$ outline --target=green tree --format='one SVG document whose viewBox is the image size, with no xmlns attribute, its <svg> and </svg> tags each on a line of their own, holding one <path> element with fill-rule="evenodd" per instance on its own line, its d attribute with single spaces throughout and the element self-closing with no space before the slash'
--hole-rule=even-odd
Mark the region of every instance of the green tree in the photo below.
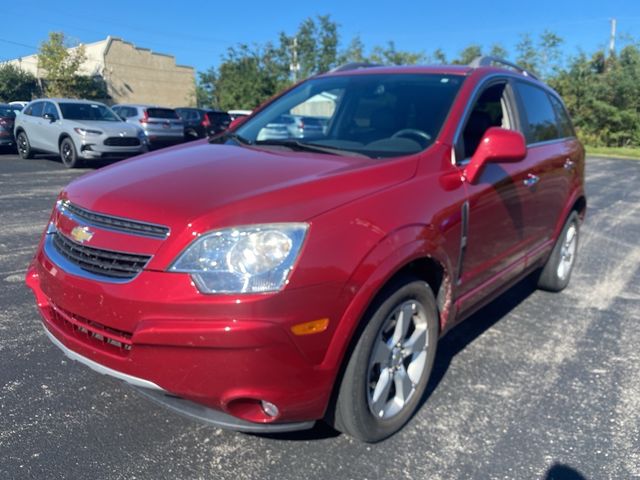
<svg viewBox="0 0 640 480">
<path fill-rule="evenodd" d="M 553 32 L 546 30 L 541 34 L 539 41 L 539 45 L 537 57 L 537 62 L 538 72 L 543 78 L 547 78 L 558 71 L 561 67 L 560 63 L 562 59 L 561 45 L 563 44 L 564 40 Z"/>
<path fill-rule="evenodd" d="M 253 109 L 280 90 L 286 80 L 283 76 L 283 67 L 278 61 L 278 54 L 270 44 L 262 48 L 258 46 L 239 45 L 238 47 L 229 48 L 213 79 L 213 89 L 211 93 L 214 103 L 223 109 Z"/>
<path fill-rule="evenodd" d="M 445 54 L 443 50 L 439 48 L 433 52 L 433 58 L 435 62 L 435 63 L 442 64 L 447 64 L 448 62 Z"/>
<path fill-rule="evenodd" d="M 42 42 L 40 46 L 38 57 L 38 65 L 40 69 L 44 70 L 46 76 L 45 93 L 48 96 L 55 96 L 68 97 L 79 96 L 76 87 L 78 73 L 81 65 L 86 59 L 84 48 L 81 44 L 72 49 L 62 32 L 50 32 L 48 41 Z"/>
<path fill-rule="evenodd" d="M 31 73 L 26 72 L 11 64 L 2 64 L 0 67 L 0 102 L 7 102 L 15 100 L 30 100 L 33 96 L 37 96 L 38 88 L 36 78 Z"/>
<path fill-rule="evenodd" d="M 290 65 L 298 65 L 297 79 L 304 79 L 316 74 L 325 72 L 338 65 L 338 45 L 339 41 L 338 24 L 332 20 L 329 15 L 320 15 L 316 19 L 310 18 L 305 19 L 299 26 L 297 31 L 292 37 L 281 31 L 279 41 L 280 45 L 278 49 L 274 51 L 274 56 L 280 64 L 288 69 Z"/>
<path fill-rule="evenodd" d="M 412 65 L 426 62 L 428 57 L 422 52 L 413 52 L 398 50 L 396 49 L 395 42 L 389 41 L 386 46 L 376 46 L 372 49 L 370 57 L 370 62 L 388 65 Z"/>
<path fill-rule="evenodd" d="M 526 33 L 520 36 L 520 40 L 516 45 L 516 53 L 517 51 L 516 63 L 528 71 L 535 72 L 537 69 L 538 63 L 537 51 L 530 34 Z"/>
<path fill-rule="evenodd" d="M 364 44 L 359 36 L 352 37 L 352 39 L 346 49 L 339 55 L 338 64 L 343 64 L 355 62 L 365 62 L 369 61 L 365 54 L 365 48 Z"/>
<path fill-rule="evenodd" d="M 477 44 L 471 44 L 461 51 L 458 59 L 454 60 L 454 64 L 468 65 L 470 63 L 477 57 L 482 55 L 482 47 Z"/>
<path fill-rule="evenodd" d="M 213 67 L 203 72 L 198 72 L 198 78 L 195 90 L 196 103 L 199 108 L 217 108 L 218 106 L 215 95 L 215 87 L 217 79 L 216 71 Z"/>
<path fill-rule="evenodd" d="M 508 53 L 506 49 L 499 43 L 494 43 L 491 47 L 489 53 L 490 56 L 498 58 L 507 59 L 508 59 Z"/>
</svg>

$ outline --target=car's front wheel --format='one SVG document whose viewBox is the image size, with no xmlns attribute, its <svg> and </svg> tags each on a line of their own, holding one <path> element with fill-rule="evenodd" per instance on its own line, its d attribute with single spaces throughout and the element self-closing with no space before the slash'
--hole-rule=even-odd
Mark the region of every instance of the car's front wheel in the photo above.
<svg viewBox="0 0 640 480">
<path fill-rule="evenodd" d="M 563 290 L 568 285 L 573 268 L 575 264 L 577 254 L 579 235 L 580 220 L 578 214 L 574 211 L 568 217 L 549 258 L 543 268 L 538 280 L 538 287 L 545 290 L 557 292 Z"/>
<path fill-rule="evenodd" d="M 16 141 L 19 155 L 23 159 L 29 159 L 33 158 L 33 152 L 30 145 L 28 138 L 25 132 L 21 131 L 17 136 Z"/>
<path fill-rule="evenodd" d="M 438 338 L 438 315 L 433 293 L 426 282 L 407 276 L 387 288 L 369 316 L 368 321 L 348 361 L 340 386 L 336 402 L 334 426 L 339 430 L 366 442 L 377 442 L 397 432 L 411 417 L 419 405 L 432 369 Z"/>
<path fill-rule="evenodd" d="M 80 167 L 81 161 L 78 157 L 77 152 L 75 146 L 73 142 L 70 138 L 64 138 L 60 145 L 60 155 L 63 165 L 68 168 L 75 168 Z"/>
</svg>

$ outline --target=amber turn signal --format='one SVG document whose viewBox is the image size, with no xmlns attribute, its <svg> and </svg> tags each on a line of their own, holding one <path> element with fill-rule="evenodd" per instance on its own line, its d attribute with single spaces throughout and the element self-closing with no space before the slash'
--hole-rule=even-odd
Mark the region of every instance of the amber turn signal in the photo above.
<svg viewBox="0 0 640 480">
<path fill-rule="evenodd" d="M 329 320 L 328 318 L 323 318 L 321 319 L 315 320 L 294 325 L 291 327 L 291 331 L 297 336 L 306 335 L 320 333 L 324 331 L 328 328 Z"/>
</svg>

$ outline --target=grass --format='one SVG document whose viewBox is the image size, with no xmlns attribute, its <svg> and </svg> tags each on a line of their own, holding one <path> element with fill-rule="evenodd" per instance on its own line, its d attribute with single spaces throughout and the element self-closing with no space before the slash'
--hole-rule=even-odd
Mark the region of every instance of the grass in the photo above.
<svg viewBox="0 0 640 480">
<path fill-rule="evenodd" d="M 610 157 L 626 158 L 640 160 L 640 147 L 603 147 L 585 146 L 586 151 L 588 155 L 594 155 Z"/>
</svg>

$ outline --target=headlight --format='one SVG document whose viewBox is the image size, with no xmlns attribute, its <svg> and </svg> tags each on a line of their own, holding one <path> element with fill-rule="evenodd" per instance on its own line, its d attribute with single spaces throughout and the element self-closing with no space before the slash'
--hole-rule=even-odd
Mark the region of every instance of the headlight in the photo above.
<svg viewBox="0 0 640 480">
<path fill-rule="evenodd" d="M 204 293 L 257 293 L 278 291 L 285 285 L 302 246 L 308 227 L 307 223 L 283 223 L 246 226 L 219 230 L 205 234 L 192 243 L 177 259 L 169 269 L 170 271 L 190 273 L 199 290 Z"/>
<path fill-rule="evenodd" d="M 93 135 L 100 135 L 104 132 L 98 130 L 94 130 L 81 128 L 74 128 L 75 131 L 79 134 L 84 136 Z"/>
</svg>

